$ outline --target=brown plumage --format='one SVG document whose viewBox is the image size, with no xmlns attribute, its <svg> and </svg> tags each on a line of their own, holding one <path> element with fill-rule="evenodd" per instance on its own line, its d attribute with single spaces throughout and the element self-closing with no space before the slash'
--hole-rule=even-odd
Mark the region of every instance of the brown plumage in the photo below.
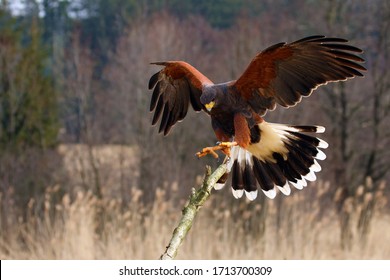
<svg viewBox="0 0 390 280">
<path fill-rule="evenodd" d="M 203 150 L 199 155 L 204 155 L 220 149 L 229 155 L 228 168 L 233 172 L 232 181 L 233 194 L 240 198 L 244 192 L 249 199 L 254 199 L 257 195 L 257 183 L 267 196 L 274 197 L 278 188 L 284 194 L 290 194 L 289 184 L 301 188 L 306 185 L 306 181 L 315 179 L 314 172 L 321 170 L 315 159 L 324 159 L 325 155 L 317 148 L 327 148 L 326 142 L 315 137 L 304 134 L 310 132 L 323 132 L 325 128 L 314 126 L 293 126 L 267 123 L 262 118 L 268 110 L 273 110 L 277 104 L 286 107 L 294 106 L 304 97 L 308 96 L 319 86 L 330 82 L 343 81 L 356 76 L 363 76 L 360 71 L 367 70 L 360 64 L 365 61 L 355 54 L 362 53 L 360 49 L 347 44 L 347 40 L 339 38 L 328 38 L 324 36 L 310 36 L 289 44 L 283 43 L 276 44 L 257 54 L 240 77 L 236 80 L 225 83 L 215 84 L 191 65 L 182 61 L 157 62 L 152 64 L 162 65 L 164 68 L 152 76 L 149 82 L 149 90 L 154 88 L 149 111 L 154 111 L 152 122 L 153 126 L 161 119 L 159 131 L 167 135 L 175 123 L 183 119 L 186 115 L 190 104 L 195 111 L 203 110 L 211 116 L 212 126 L 219 141 L 231 141 L 215 148 Z"/>
</svg>

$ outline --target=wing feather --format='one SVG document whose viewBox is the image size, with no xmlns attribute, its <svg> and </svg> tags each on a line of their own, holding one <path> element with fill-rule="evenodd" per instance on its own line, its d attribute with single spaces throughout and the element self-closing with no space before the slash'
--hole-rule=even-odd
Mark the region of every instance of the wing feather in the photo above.
<svg viewBox="0 0 390 280">
<path fill-rule="evenodd" d="M 265 114 L 267 110 L 273 110 L 275 107 L 275 102 L 285 107 L 293 106 L 300 102 L 302 98 L 310 95 L 318 86 L 326 84 L 330 82 L 343 81 L 358 76 L 364 76 L 361 72 L 367 69 L 360 64 L 365 60 L 356 54 L 362 53 L 361 49 L 347 44 L 348 40 L 341 38 L 328 38 L 322 35 L 318 35 L 304 38 L 289 44 L 283 43 L 276 44 L 264 50 L 255 57 L 241 76 L 232 85 L 257 113 L 261 115 Z"/>
<path fill-rule="evenodd" d="M 158 79 L 159 75 L 159 72 L 158 72 L 153 75 L 152 76 L 149 81 L 148 88 L 151 89 L 155 86 L 158 81 L 159 77 Z"/>
<path fill-rule="evenodd" d="M 184 119 L 187 114 L 190 103 L 195 111 L 205 110 L 200 101 L 203 86 L 213 84 L 209 79 L 202 74 L 195 68 L 186 62 L 180 61 L 169 61 L 167 62 L 156 62 L 151 64 L 166 66 L 163 69 L 151 76 L 148 85 L 149 89 L 153 89 L 150 105 L 150 111 L 154 113 L 152 120 L 152 125 L 155 125 L 160 119 L 159 133 L 163 132 L 166 136 L 170 131 L 173 125 Z"/>
<path fill-rule="evenodd" d="M 150 104 L 150 111 L 151 111 L 155 110 L 157 103 L 158 99 L 159 101 L 160 93 L 160 83 L 157 83 L 154 88 Z"/>
</svg>

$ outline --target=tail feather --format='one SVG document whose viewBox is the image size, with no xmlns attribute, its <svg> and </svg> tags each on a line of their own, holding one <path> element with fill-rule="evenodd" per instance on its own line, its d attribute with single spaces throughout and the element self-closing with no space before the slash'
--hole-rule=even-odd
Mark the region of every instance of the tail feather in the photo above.
<svg viewBox="0 0 390 280">
<path fill-rule="evenodd" d="M 237 146 L 233 147 L 231 151 L 231 156 L 227 164 L 228 170 L 227 174 L 232 173 L 232 178 L 231 182 L 233 195 L 237 198 L 241 198 L 245 194 L 249 200 L 254 200 L 258 194 L 257 186 L 259 186 L 263 193 L 271 199 L 275 197 L 278 190 L 285 195 L 289 195 L 291 191 L 290 185 L 297 189 L 302 189 L 307 186 L 307 181 L 313 181 L 317 179 L 315 173 L 321 171 L 321 167 L 316 160 L 324 160 L 327 156 L 319 149 L 326 149 L 328 145 L 325 141 L 304 133 L 321 133 L 325 131 L 324 127 L 318 126 L 295 126 L 262 122 L 258 124 L 260 131 L 260 141 L 257 143 L 252 143 L 247 149 Z M 216 188 L 220 189 L 226 182 L 228 176 L 225 176 Z"/>
</svg>

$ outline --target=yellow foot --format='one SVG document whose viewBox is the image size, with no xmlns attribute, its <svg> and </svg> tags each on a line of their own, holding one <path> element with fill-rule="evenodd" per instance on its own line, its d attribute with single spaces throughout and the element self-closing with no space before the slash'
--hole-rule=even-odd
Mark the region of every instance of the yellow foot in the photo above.
<svg viewBox="0 0 390 280">
<path fill-rule="evenodd" d="M 196 153 L 199 159 L 200 158 L 207 155 L 207 154 L 211 154 L 214 158 L 218 158 L 219 157 L 216 151 L 220 150 L 225 154 L 228 156 L 230 156 L 230 151 L 231 147 L 239 145 L 236 143 L 238 142 L 221 142 L 217 145 L 212 147 L 209 147 L 203 148 L 201 152 Z"/>
</svg>

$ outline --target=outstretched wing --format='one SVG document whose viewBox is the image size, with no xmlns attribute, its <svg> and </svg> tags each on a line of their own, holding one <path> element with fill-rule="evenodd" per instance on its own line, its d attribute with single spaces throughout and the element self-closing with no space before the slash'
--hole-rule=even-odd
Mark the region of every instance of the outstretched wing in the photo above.
<svg viewBox="0 0 390 280">
<path fill-rule="evenodd" d="M 152 121 L 152 125 L 155 125 L 161 117 L 159 132 L 163 132 L 166 136 L 174 124 L 184 118 L 188 112 L 188 108 L 190 103 L 195 111 L 199 111 L 206 108 L 200 103 L 200 97 L 202 93 L 202 87 L 205 85 L 212 85 L 212 82 L 195 68 L 186 62 L 180 61 L 170 61 L 166 62 L 156 62 L 151 64 L 166 66 L 164 68 L 152 76 L 149 81 L 149 90 L 154 88 L 150 105 L 150 112 L 154 111 L 154 115 Z"/>
<path fill-rule="evenodd" d="M 359 76 L 363 76 L 360 71 L 366 70 L 360 63 L 365 61 L 355 53 L 363 53 L 361 49 L 345 44 L 349 41 L 339 38 L 327 38 L 324 36 L 312 36 L 294 42 L 289 44 L 281 43 L 271 46 L 257 55 L 251 62 L 240 78 L 233 84 L 243 98 L 245 98 L 254 110 L 261 115 L 265 114 L 267 109 L 273 110 L 277 103 L 285 107 L 293 106 L 302 100 L 302 96 L 308 96 L 319 86 L 331 82 L 340 81 Z"/>
</svg>

